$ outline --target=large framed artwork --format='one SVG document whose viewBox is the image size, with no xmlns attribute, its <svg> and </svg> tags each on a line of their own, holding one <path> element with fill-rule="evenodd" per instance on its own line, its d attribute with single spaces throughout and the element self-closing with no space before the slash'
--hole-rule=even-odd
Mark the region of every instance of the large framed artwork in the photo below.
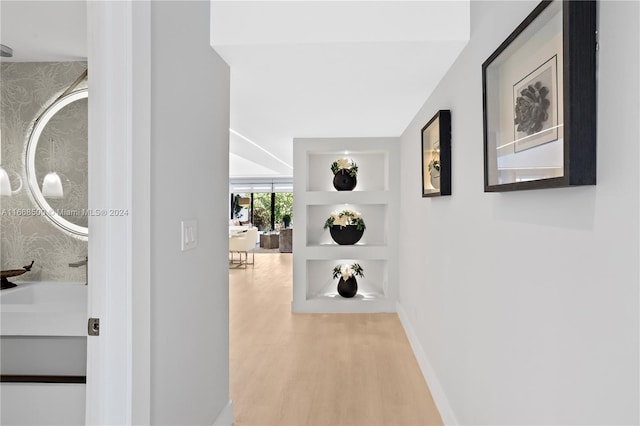
<svg viewBox="0 0 640 426">
<path fill-rule="evenodd" d="M 594 1 L 571 1 L 553 0 L 541 2 L 482 65 L 485 192 L 490 192 L 596 184 L 596 9 Z"/>
<path fill-rule="evenodd" d="M 421 130 L 422 162 L 422 197 L 434 197 L 446 195 L 451 195 L 451 115 L 450 110 L 439 110 Z"/>
</svg>

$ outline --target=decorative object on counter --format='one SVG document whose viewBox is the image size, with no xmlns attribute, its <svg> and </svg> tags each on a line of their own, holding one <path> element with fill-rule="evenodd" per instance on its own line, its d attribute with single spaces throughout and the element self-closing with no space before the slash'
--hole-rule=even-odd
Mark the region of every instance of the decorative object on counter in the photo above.
<svg viewBox="0 0 640 426">
<path fill-rule="evenodd" d="M 358 289 L 356 277 L 357 276 L 364 278 L 363 268 L 359 264 L 355 263 L 350 265 L 336 265 L 333 270 L 333 279 L 339 278 L 337 289 L 340 295 L 345 298 L 351 298 L 355 296 Z"/>
<path fill-rule="evenodd" d="M 597 123 L 596 112 L 597 1 L 582 1 L 554 0 L 541 2 L 488 58 L 482 65 L 484 164 L 484 192 L 494 192 L 596 184 Z"/>
<path fill-rule="evenodd" d="M 361 239 L 366 228 L 364 221 L 359 213 L 348 210 L 344 210 L 337 213 L 333 213 L 326 221 L 324 227 L 329 229 L 332 239 L 337 243 L 341 245 L 352 245 L 356 243 Z"/>
<path fill-rule="evenodd" d="M 422 145 L 422 197 L 435 197 L 445 195 L 451 195 L 451 114 L 449 110 L 439 110 L 422 129 L 421 133 Z"/>
<path fill-rule="evenodd" d="M 13 49 L 8 46 L 1 44 L 0 45 L 0 57 L 13 57 Z"/>
<path fill-rule="evenodd" d="M 31 264 L 23 267 L 22 269 L 4 270 L 0 271 L 0 289 L 5 289 L 12 288 L 17 286 L 15 283 L 9 282 L 7 278 L 19 276 L 31 270 L 34 263 L 33 259 Z"/>
<path fill-rule="evenodd" d="M 282 217 L 282 219 L 284 226 L 285 229 L 288 228 L 291 222 L 291 215 L 288 214 L 284 214 Z"/>
<path fill-rule="evenodd" d="M 331 169 L 334 174 L 333 184 L 336 190 L 341 191 L 351 191 L 357 186 L 357 177 L 358 167 L 352 159 L 342 158 L 335 161 L 331 164 Z"/>
</svg>

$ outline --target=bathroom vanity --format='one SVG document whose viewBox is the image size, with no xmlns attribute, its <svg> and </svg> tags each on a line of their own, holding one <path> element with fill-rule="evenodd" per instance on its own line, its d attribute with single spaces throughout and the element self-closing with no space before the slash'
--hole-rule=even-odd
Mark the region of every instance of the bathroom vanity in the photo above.
<svg viewBox="0 0 640 426">
<path fill-rule="evenodd" d="M 0 291 L 0 352 L 2 381 L 1 386 L 2 424 L 14 424 L 18 420 L 23 424 L 38 424 L 42 419 L 38 417 L 46 412 L 48 424 L 84 424 L 87 339 L 87 286 L 82 282 L 15 282 L 18 286 Z M 28 412 L 16 409 L 27 395 L 39 409 Z"/>
</svg>

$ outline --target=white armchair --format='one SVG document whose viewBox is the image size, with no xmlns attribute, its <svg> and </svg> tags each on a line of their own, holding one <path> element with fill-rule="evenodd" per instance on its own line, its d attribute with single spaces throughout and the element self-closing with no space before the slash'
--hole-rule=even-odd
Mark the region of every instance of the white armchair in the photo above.
<svg viewBox="0 0 640 426">
<path fill-rule="evenodd" d="M 246 268 L 247 264 L 253 265 L 255 259 L 254 250 L 256 246 L 257 237 L 258 233 L 258 229 L 254 227 L 255 228 L 249 228 L 247 231 L 240 234 L 230 235 L 229 242 L 229 249 L 230 259 L 228 263 L 237 265 L 237 267 L 244 266 Z M 248 253 L 252 252 L 252 262 L 248 262 Z M 239 254 L 239 260 L 235 261 L 235 253 Z M 244 254 L 244 261 L 243 258 L 243 252 Z"/>
</svg>

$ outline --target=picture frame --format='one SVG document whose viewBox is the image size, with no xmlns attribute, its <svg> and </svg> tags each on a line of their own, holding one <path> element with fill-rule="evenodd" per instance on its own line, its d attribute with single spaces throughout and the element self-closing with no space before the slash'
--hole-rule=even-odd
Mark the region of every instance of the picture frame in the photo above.
<svg viewBox="0 0 640 426">
<path fill-rule="evenodd" d="M 421 130 L 421 136 L 422 182 L 422 198 L 429 197 L 448 196 L 452 194 L 451 187 L 451 114 L 450 110 L 439 110 L 427 123 Z"/>
<path fill-rule="evenodd" d="M 496 192 L 596 184 L 596 1 L 543 0 L 489 57 L 482 65 L 483 103 L 484 183 L 484 192 Z"/>
</svg>

